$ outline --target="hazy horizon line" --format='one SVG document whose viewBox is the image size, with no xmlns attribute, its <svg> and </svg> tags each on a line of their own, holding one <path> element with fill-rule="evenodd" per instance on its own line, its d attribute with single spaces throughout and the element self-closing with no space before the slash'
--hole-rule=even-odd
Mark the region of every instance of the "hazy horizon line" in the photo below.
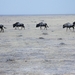
<svg viewBox="0 0 75 75">
<path fill-rule="evenodd" d="M 75 15 L 75 14 L 0 14 L 0 16 L 43 16 L 56 15 Z"/>
</svg>

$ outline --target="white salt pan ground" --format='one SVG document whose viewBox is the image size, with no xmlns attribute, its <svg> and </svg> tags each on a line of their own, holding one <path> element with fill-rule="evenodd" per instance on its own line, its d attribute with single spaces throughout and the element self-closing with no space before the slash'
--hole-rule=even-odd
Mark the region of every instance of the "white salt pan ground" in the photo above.
<svg viewBox="0 0 75 75">
<path fill-rule="evenodd" d="M 73 31 L 72 29 L 67 31 L 65 31 L 67 30 L 62 28 L 63 24 L 67 22 L 73 23 L 75 20 L 75 15 L 52 15 L 48 16 L 0 16 L 0 24 L 3 24 L 6 28 L 4 33 L 0 33 L 0 74 L 3 75 L 75 75 L 75 30 Z M 12 24 L 16 22 L 19 22 L 24 23 L 26 28 L 21 30 L 15 30 L 12 25 Z M 36 24 L 42 21 L 45 22 L 48 24 L 49 28 L 46 30 L 42 29 L 41 31 L 40 28 L 36 28 Z"/>
</svg>

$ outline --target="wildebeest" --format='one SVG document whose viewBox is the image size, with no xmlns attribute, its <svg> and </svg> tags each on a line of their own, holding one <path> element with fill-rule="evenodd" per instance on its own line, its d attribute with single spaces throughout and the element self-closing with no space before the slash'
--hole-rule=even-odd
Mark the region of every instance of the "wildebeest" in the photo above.
<svg viewBox="0 0 75 75">
<path fill-rule="evenodd" d="M 15 26 L 15 30 L 18 26 L 19 29 L 20 26 L 22 30 L 23 27 L 25 30 L 25 27 L 23 23 L 15 22 L 17 23 L 13 24 L 13 29 Z"/>
<path fill-rule="evenodd" d="M 41 23 L 36 24 L 36 27 L 40 27 L 41 30 L 42 28 L 43 26 L 45 30 L 46 29 L 47 29 L 48 26 L 47 23 L 45 23 L 41 22 Z"/>
<path fill-rule="evenodd" d="M 72 24 L 68 22 L 68 23 L 63 24 L 63 28 L 68 28 L 66 29 L 70 28 L 68 29 L 73 28 L 74 31 L 74 28 L 75 24 L 74 23 Z"/>
<path fill-rule="evenodd" d="M 0 32 L 4 32 L 4 28 L 6 29 L 6 27 L 4 27 L 5 26 L 1 24 L 0 27 L 1 31 Z"/>
</svg>

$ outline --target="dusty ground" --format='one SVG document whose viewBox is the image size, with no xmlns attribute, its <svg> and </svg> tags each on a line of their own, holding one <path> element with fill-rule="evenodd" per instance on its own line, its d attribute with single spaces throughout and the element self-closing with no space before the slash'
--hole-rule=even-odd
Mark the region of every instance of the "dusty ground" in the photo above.
<svg viewBox="0 0 75 75">
<path fill-rule="evenodd" d="M 75 15 L 52 15 L 48 16 L 0 16 L 0 24 L 2 24 L 7 28 L 3 34 L 1 31 L 0 36 L 0 75 L 75 75 L 75 30 L 73 31 L 72 29 L 67 31 L 65 31 L 67 30 L 62 28 L 62 25 L 67 22 L 73 23 L 75 20 Z M 36 28 L 36 24 L 42 21 L 45 22 L 49 25 L 49 28 L 46 30 L 42 29 L 41 31 L 39 28 Z M 13 22 L 14 24 L 15 22 L 19 22 L 24 23 L 26 28 L 21 30 L 22 29 L 16 30 L 12 27 Z"/>
</svg>

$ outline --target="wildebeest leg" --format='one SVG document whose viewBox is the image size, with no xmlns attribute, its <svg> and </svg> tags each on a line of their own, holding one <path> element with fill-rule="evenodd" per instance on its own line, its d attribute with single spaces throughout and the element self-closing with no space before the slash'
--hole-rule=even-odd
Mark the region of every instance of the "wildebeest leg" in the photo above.
<svg viewBox="0 0 75 75">
<path fill-rule="evenodd" d="M 24 25 L 21 27 L 25 29 L 25 26 Z"/>
<path fill-rule="evenodd" d="M 1 33 L 1 29 L 0 27 L 0 31 Z"/>
<path fill-rule="evenodd" d="M 21 29 L 22 31 L 22 26 Z"/>
<path fill-rule="evenodd" d="M 44 26 L 44 31 L 46 27 L 47 26 Z"/>
<path fill-rule="evenodd" d="M 47 27 L 49 28 L 48 24 Z"/>
<path fill-rule="evenodd" d="M 44 30 L 48 28 L 44 27 Z"/>
<path fill-rule="evenodd" d="M 47 27 L 44 28 L 47 30 Z"/>
<path fill-rule="evenodd" d="M 4 33 L 4 28 L 3 31 Z"/>
<path fill-rule="evenodd" d="M 45 28 L 47 31 L 47 27 L 48 27 L 46 24 Z"/>
<path fill-rule="evenodd" d="M 1 32 L 4 32 L 4 30 L 5 29 L 1 28 Z"/>
<path fill-rule="evenodd" d="M 16 26 L 15 29 L 16 31 Z"/>
<path fill-rule="evenodd" d="M 74 32 L 74 28 L 73 26 L 73 30 Z"/>
<path fill-rule="evenodd" d="M 46 26 L 43 28 L 47 30 L 47 26 Z"/>
<path fill-rule="evenodd" d="M 25 27 L 21 27 L 24 28 L 25 30 Z"/>
<path fill-rule="evenodd" d="M 42 29 L 41 25 L 40 28 L 41 29 Z"/>
<path fill-rule="evenodd" d="M 66 28 L 66 32 L 68 29 L 69 28 Z"/>
<path fill-rule="evenodd" d="M 70 28 L 69 26 L 69 30 L 72 30 Z"/>
</svg>

